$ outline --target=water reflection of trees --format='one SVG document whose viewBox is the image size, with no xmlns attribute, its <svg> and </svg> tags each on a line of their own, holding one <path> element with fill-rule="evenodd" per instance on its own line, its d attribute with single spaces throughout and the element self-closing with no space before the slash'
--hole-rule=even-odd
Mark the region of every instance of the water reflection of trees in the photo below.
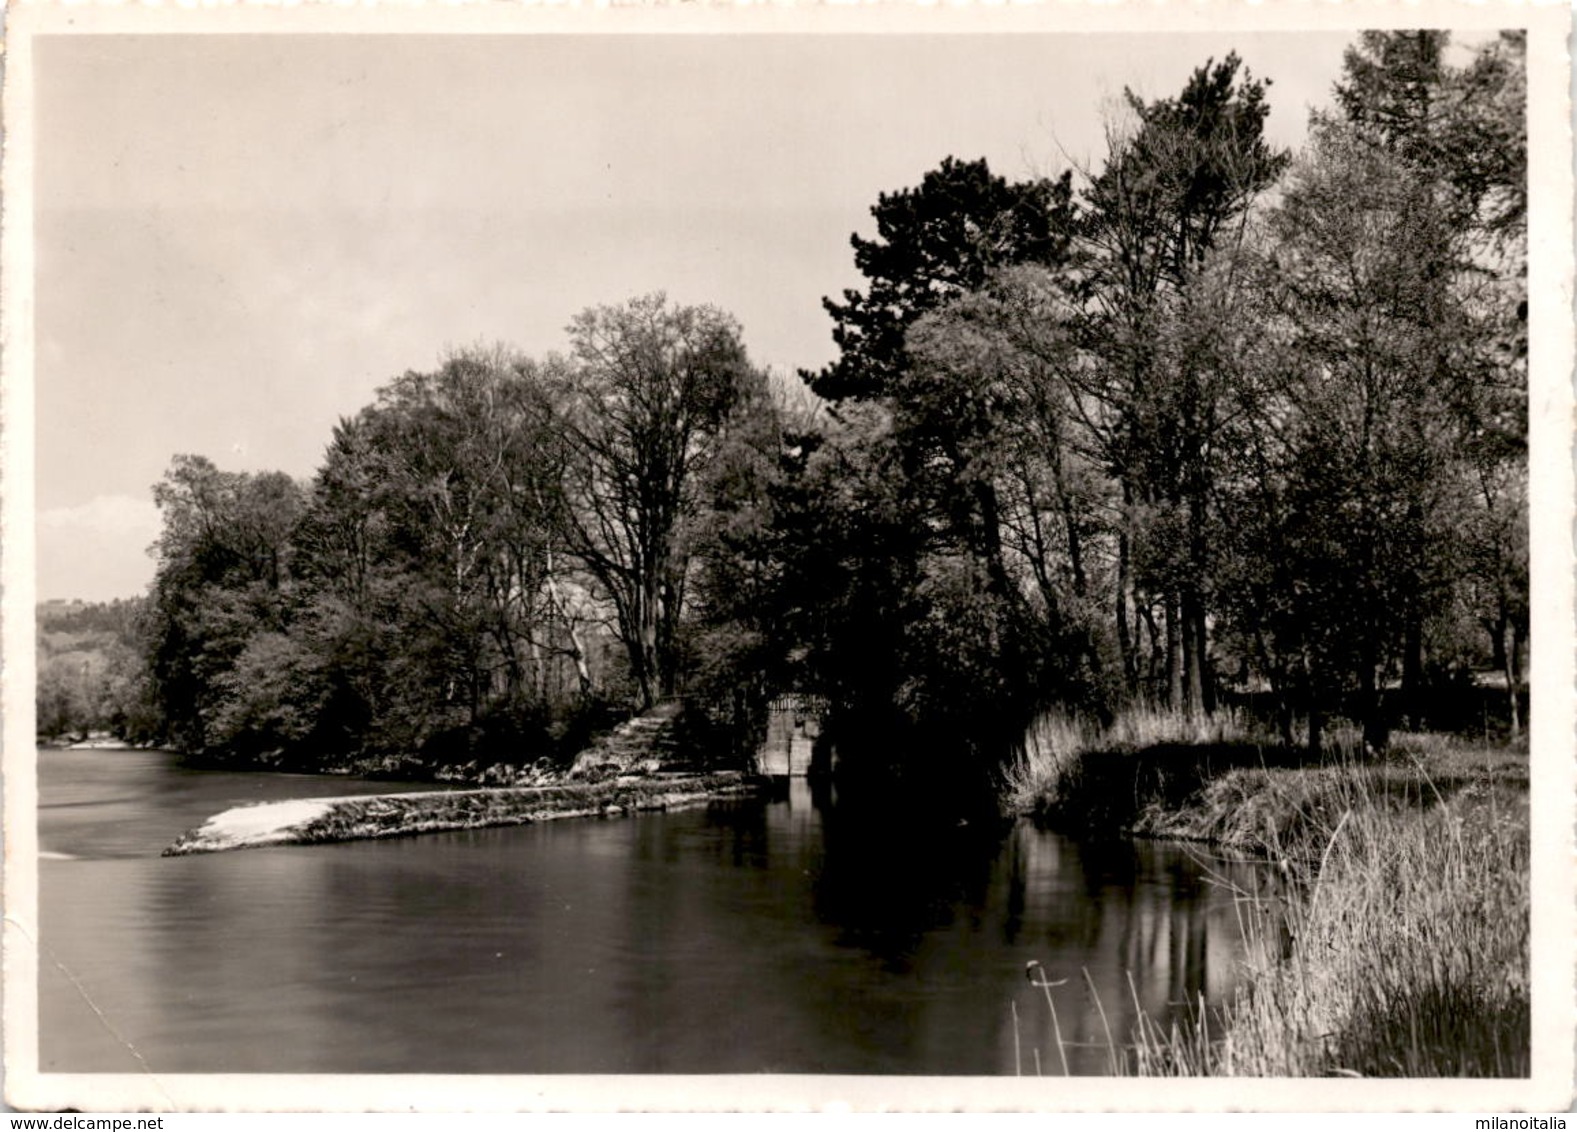
<svg viewBox="0 0 1577 1132">
<path fill-rule="evenodd" d="M 705 819 L 717 837 L 705 849 L 717 863 L 747 868 L 761 881 L 730 898 L 766 901 L 759 920 L 784 935 L 821 929 L 821 940 L 785 958 L 780 941 L 758 940 L 751 944 L 779 957 L 752 968 L 774 988 L 763 1013 L 779 1033 L 764 1046 L 797 1050 L 799 1071 L 884 1072 L 1012 1072 L 1012 1002 L 1019 1008 L 1025 1070 L 1033 1072 L 1032 1048 L 1040 1048 L 1044 1071 L 1056 1072 L 1051 1023 L 1043 997 L 1024 978 L 1024 964 L 1035 958 L 1068 984 L 1054 991 L 1063 1034 L 1075 1072 L 1105 1071 L 1105 1026 L 1082 972 L 1088 971 L 1113 1036 L 1120 1043 L 1130 1035 L 1142 1011 L 1163 1024 L 1189 1015 L 1202 996 L 1213 1004 L 1233 987 L 1238 950 L 1230 893 L 1213 884 L 1190 853 L 1173 846 L 1139 843 L 1081 844 L 1026 826 L 930 824 L 912 814 L 879 814 L 828 804 L 797 783 L 790 804 L 713 810 Z M 748 933 L 758 917 L 715 906 L 717 886 L 699 885 L 690 890 L 704 904 L 685 913 L 711 932 Z M 757 1011 L 761 989 L 736 985 L 725 994 Z"/>
<path fill-rule="evenodd" d="M 824 857 L 814 890 L 816 914 L 822 921 L 840 926 L 840 944 L 861 947 L 880 959 L 888 970 L 901 974 L 910 972 L 922 938 L 959 920 L 977 928 L 987 913 L 993 861 L 1000 847 L 1001 831 L 989 825 L 948 823 L 900 813 L 875 814 L 830 807 L 823 810 Z"/>
<path fill-rule="evenodd" d="M 1069 1052 L 1076 1072 L 1101 1072 L 1106 1056 L 1107 1028 L 1119 1046 L 1129 1039 L 1143 1014 L 1164 1026 L 1192 1023 L 1201 1001 L 1214 1006 L 1235 986 L 1241 949 L 1229 885 L 1247 867 L 1203 863 L 1183 847 L 1145 842 L 1077 843 L 1020 826 L 1008 840 L 1002 864 L 1007 890 L 1004 905 L 1013 911 L 1004 928 L 1004 942 L 1037 955 L 1053 978 L 1069 981 L 1053 992 L 1064 1039 L 1084 1044 Z M 1026 1049 L 1037 1043 L 1044 1059 L 1054 1047 L 1053 1025 L 1042 993 L 1027 983 L 1012 995 L 1021 1015 L 1021 1039 Z"/>
</svg>

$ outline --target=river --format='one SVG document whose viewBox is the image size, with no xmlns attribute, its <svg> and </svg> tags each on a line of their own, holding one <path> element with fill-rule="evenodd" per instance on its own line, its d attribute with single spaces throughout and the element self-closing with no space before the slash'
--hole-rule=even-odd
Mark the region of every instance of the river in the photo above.
<svg viewBox="0 0 1577 1132">
<path fill-rule="evenodd" d="M 1186 849 L 1153 843 L 1082 844 L 1019 822 L 1005 832 L 972 825 L 915 827 L 895 815 L 879 820 L 818 800 L 799 779 L 785 797 L 605 820 L 576 820 L 389 840 L 160 858 L 163 847 L 213 813 L 244 802 L 402 790 L 402 786 L 348 779 L 191 769 L 163 751 L 40 751 L 40 1071 L 516 1074 L 651 1073 L 1025 1074 L 1060 1074 L 1050 1011 L 1024 972 L 1032 959 L 1065 984 L 1051 993 L 1074 1074 L 1104 1072 L 1105 1031 L 1080 970 L 1089 970 L 1113 1033 L 1127 1034 L 1139 1007 L 1164 1020 L 1177 1004 L 1219 1000 L 1234 984 L 1241 947 L 1230 895 Z"/>
</svg>

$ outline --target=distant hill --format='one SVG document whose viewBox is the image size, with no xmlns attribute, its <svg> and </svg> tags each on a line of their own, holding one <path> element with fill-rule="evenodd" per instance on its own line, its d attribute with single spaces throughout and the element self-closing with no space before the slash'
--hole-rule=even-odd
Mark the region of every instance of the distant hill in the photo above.
<svg viewBox="0 0 1577 1132">
<path fill-rule="evenodd" d="M 103 603 L 55 599 L 37 605 L 37 733 L 45 741 L 80 740 L 95 732 L 107 732 L 123 739 L 145 739 L 152 718 L 148 710 L 138 622 L 142 599 L 122 599 Z"/>
</svg>

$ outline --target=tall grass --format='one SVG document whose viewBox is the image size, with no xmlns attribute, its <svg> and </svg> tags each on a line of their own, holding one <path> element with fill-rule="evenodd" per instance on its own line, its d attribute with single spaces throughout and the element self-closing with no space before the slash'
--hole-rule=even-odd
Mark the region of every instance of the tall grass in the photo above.
<svg viewBox="0 0 1577 1132">
<path fill-rule="evenodd" d="M 1149 718 L 1128 725 L 1125 740 L 1062 720 L 1041 726 L 1013 788 L 1019 805 L 1063 812 L 1081 805 L 1125 815 L 1125 829 L 1235 844 L 1272 862 L 1261 891 L 1233 890 L 1247 956 L 1244 982 L 1233 999 L 1216 1012 L 1196 1003 L 1183 1020 L 1163 1026 L 1147 1016 L 1110 1056 L 1113 1071 L 1140 1075 L 1359 1076 L 1525 1076 L 1530 1070 L 1529 940 L 1530 936 L 1529 838 L 1525 762 L 1441 738 L 1408 739 L 1391 761 L 1364 760 L 1357 744 L 1316 766 L 1229 765 L 1214 775 L 1199 758 L 1186 763 L 1195 780 L 1178 789 L 1164 783 L 1164 769 L 1178 759 L 1147 758 L 1143 745 L 1186 746 L 1189 723 Z M 1231 720 L 1193 741 L 1198 746 L 1243 745 L 1240 724 Z M 1124 782 L 1134 797 L 1114 811 L 1109 798 Z"/>
<path fill-rule="evenodd" d="M 1226 1012 L 1224 1034 L 1186 1067 L 1195 1073 L 1290 1076 L 1524 1076 L 1530 1069 L 1529 938 L 1529 851 L 1526 800 L 1489 786 L 1481 796 L 1465 795 L 1424 808 L 1399 810 L 1382 797 L 1362 792 L 1331 833 L 1317 864 L 1292 864 L 1292 898 L 1276 909 L 1263 900 L 1249 900 L 1244 907 L 1251 965 L 1246 985 Z M 1420 800 L 1431 790 L 1426 780 L 1416 783 Z"/>
<path fill-rule="evenodd" d="M 1088 754 L 1130 752 L 1165 746 L 1207 746 L 1253 742 L 1254 736 L 1245 719 L 1236 711 L 1222 710 L 1211 715 L 1176 712 L 1136 705 L 1105 725 L 1085 717 L 1048 712 L 1035 720 L 1025 734 L 1022 752 L 1005 773 L 1004 802 L 1011 812 L 1030 813 L 1047 797 L 1072 786 L 1070 779 L 1078 773 L 1080 760 Z"/>
</svg>

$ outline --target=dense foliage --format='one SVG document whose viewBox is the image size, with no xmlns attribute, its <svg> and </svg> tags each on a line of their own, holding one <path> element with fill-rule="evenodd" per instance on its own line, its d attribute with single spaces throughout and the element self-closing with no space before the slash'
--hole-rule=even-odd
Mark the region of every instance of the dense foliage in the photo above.
<svg viewBox="0 0 1577 1132">
<path fill-rule="evenodd" d="M 141 598 L 100 603 L 53 601 L 40 604 L 37 616 L 36 700 L 37 732 L 41 739 L 52 742 L 85 740 L 99 733 L 145 742 L 158 733 L 159 716 L 148 687 L 143 659 L 143 603 Z"/>
<path fill-rule="evenodd" d="M 337 429 L 314 481 L 223 472 L 201 457 L 179 457 L 155 492 L 166 521 L 142 639 L 162 739 L 238 759 L 409 756 L 427 762 L 562 756 L 613 716 L 682 695 L 698 725 L 745 751 L 773 694 L 813 696 L 846 769 L 949 786 L 986 779 L 1038 712 L 1053 706 L 1102 718 L 1134 703 L 1205 715 L 1229 701 L 1273 704 L 1287 739 L 1319 747 L 1331 716 L 1353 718 L 1378 746 L 1392 727 L 1449 722 L 1438 690 L 1489 667 L 1504 681 L 1513 729 L 1528 620 L 1526 541 L 1526 174 L 1524 41 L 1514 34 L 1456 56 L 1443 32 L 1367 32 L 1349 52 L 1333 111 L 1315 115 L 1302 153 L 1280 152 L 1263 137 L 1271 87 L 1233 55 L 1198 68 L 1175 98 L 1127 98 L 1100 169 L 1018 183 L 954 158 L 874 205 L 875 238 L 853 237 L 854 263 L 867 283 L 825 303 L 839 353 L 797 401 L 748 361 L 739 326 L 723 312 L 647 297 L 576 316 L 565 356 L 526 359 L 503 347 L 457 353 L 432 373 L 406 373 Z"/>
<path fill-rule="evenodd" d="M 688 587 L 704 587 L 715 481 L 737 454 L 745 415 L 770 413 L 763 375 L 749 365 L 734 321 L 712 308 L 677 307 L 654 295 L 580 315 L 570 329 L 573 353 L 536 362 L 502 347 L 461 351 L 430 373 L 407 372 L 380 390 L 375 402 L 338 426 L 314 481 L 223 472 L 201 457 L 179 456 L 154 494 L 165 514 L 147 663 L 169 743 L 224 758 L 320 765 L 382 759 L 429 767 L 485 759 L 519 764 L 573 755 L 594 729 L 632 707 L 648 707 L 678 691 L 689 623 L 684 616 Z"/>
<path fill-rule="evenodd" d="M 1129 94 L 1126 119 L 1110 126 L 1108 159 L 1070 200 L 1066 183 L 994 187 L 982 167 L 947 163 L 916 190 L 883 196 L 873 212 L 883 241 L 854 243 L 871 290 L 829 305 L 842 358 L 812 380 L 835 402 L 823 445 L 793 478 L 828 536 L 787 563 L 797 575 L 804 682 L 831 701 L 836 731 L 886 735 L 861 755 L 883 773 L 923 764 L 925 752 L 1000 751 L 1038 709 L 1054 706 L 1102 717 L 1134 703 L 1208 714 L 1225 700 L 1276 708 L 1286 740 L 1319 748 L 1330 716 L 1352 718 L 1379 747 L 1395 725 L 1451 724 L 1452 684 L 1492 665 L 1507 688 L 1506 713 L 1514 730 L 1526 630 L 1526 208 L 1522 38 L 1507 34 L 1453 68 L 1442 33 L 1368 33 L 1349 51 L 1336 114 L 1316 115 L 1303 154 L 1276 152 L 1262 137 L 1269 88 L 1232 57 L 1200 67 L 1178 97 L 1149 103 Z M 1040 201 L 1045 228 L 1013 222 L 1026 199 Z M 943 234 L 959 267 L 949 276 L 933 266 Z"/>
</svg>

